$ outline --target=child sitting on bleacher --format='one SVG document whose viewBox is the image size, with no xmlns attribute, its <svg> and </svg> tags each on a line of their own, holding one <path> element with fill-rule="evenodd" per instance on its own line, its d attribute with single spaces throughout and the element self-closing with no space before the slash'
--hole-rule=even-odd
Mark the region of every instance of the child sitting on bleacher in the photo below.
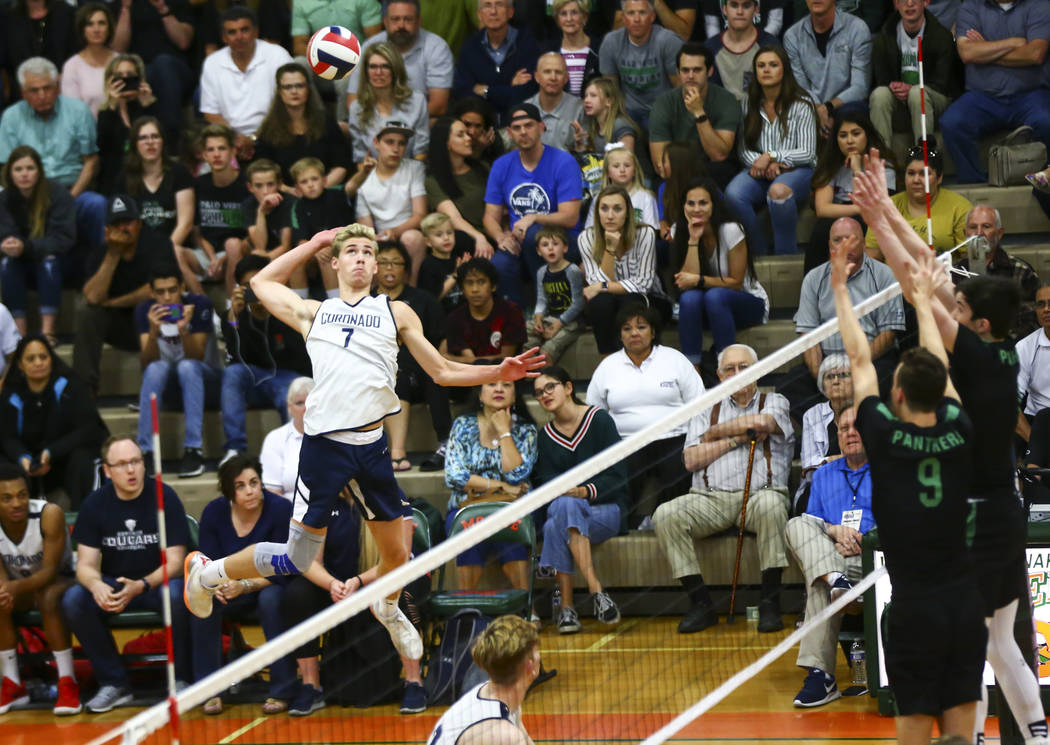
<svg viewBox="0 0 1050 745">
<path fill-rule="evenodd" d="M 581 268 L 565 259 L 568 248 L 568 237 L 564 230 L 555 226 L 544 226 L 537 234 L 537 251 L 546 263 L 536 274 L 536 304 L 532 323 L 527 330 L 526 349 L 539 345 L 551 364 L 555 364 L 582 333 L 582 314 L 585 304 L 583 293 L 584 277 Z"/>
<path fill-rule="evenodd" d="M 446 312 L 451 311 L 462 302 L 463 296 L 455 277 L 456 267 L 465 260 L 471 258 L 466 254 L 454 259 L 455 233 L 450 218 L 442 212 L 434 212 L 425 217 L 419 225 L 429 252 L 420 265 L 417 283 L 417 287 L 435 296 L 441 303 Z"/>
<path fill-rule="evenodd" d="M 339 190 L 329 190 L 325 188 L 325 166 L 318 158 L 308 157 L 295 161 L 290 170 L 295 185 L 301 195 L 293 204 L 291 210 L 292 244 L 296 246 L 308 240 L 319 231 L 350 224 L 353 220 L 352 211 L 343 192 Z M 338 280 L 328 261 L 318 261 L 326 292 L 330 298 L 338 295 Z"/>
</svg>

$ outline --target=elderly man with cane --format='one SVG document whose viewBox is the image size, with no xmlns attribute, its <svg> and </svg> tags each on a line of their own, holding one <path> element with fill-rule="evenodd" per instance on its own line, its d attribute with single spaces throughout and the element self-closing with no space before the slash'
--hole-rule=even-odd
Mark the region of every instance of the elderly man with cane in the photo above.
<svg viewBox="0 0 1050 745">
<path fill-rule="evenodd" d="M 759 393 L 756 384 L 749 384 L 690 421 L 684 449 L 685 466 L 694 473 L 690 492 L 660 506 L 653 516 L 657 537 L 675 576 L 683 583 L 691 604 L 678 628 L 679 633 L 694 633 L 717 623 L 717 614 L 703 579 L 693 541 L 732 528 L 757 533 L 759 562 L 762 573 L 759 632 L 774 632 L 783 628 L 779 600 L 782 570 L 787 564 L 784 530 L 788 513 L 788 477 L 794 446 L 787 398 L 775 393 Z M 758 355 L 749 346 L 737 344 L 724 349 L 718 359 L 718 376 L 723 381 L 755 364 Z M 752 468 L 755 472 L 750 484 L 746 483 Z M 735 577 L 739 572 L 739 552 Z M 744 488 L 756 484 L 753 490 Z"/>
</svg>

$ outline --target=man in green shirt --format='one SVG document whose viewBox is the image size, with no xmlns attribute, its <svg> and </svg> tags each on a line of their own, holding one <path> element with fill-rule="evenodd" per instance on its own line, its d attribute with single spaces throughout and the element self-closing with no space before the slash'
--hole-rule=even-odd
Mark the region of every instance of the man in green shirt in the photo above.
<svg viewBox="0 0 1050 745">
<path fill-rule="evenodd" d="M 709 173 L 723 190 L 738 170 L 733 153 L 736 132 L 741 120 L 741 107 L 734 95 L 717 85 L 709 82 L 709 75 L 714 69 L 714 57 L 711 51 L 700 42 L 686 42 L 677 55 L 677 66 L 681 84 L 657 97 L 653 104 L 650 119 L 650 152 L 654 166 L 662 177 L 666 177 L 663 168 L 664 152 L 671 142 L 689 142 L 697 144 L 700 157 L 705 161 Z"/>
</svg>

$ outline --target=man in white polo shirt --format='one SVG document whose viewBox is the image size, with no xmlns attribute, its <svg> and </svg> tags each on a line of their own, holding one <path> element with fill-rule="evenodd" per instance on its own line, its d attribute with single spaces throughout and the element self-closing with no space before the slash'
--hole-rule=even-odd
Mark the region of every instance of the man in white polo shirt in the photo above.
<svg viewBox="0 0 1050 745">
<path fill-rule="evenodd" d="M 283 47 L 258 39 L 258 22 L 254 11 L 244 5 L 233 5 L 222 16 L 222 37 L 227 46 L 206 57 L 202 67 L 200 110 L 209 123 L 227 125 L 237 133 L 236 150 L 239 158 L 250 158 L 254 149 L 253 136 L 268 111 L 274 94 L 276 69 L 291 61 L 291 57 Z"/>
<path fill-rule="evenodd" d="M 717 623 L 717 615 L 702 576 L 693 541 L 727 529 L 738 530 L 749 457 L 750 435 L 756 440 L 744 529 L 757 534 L 761 587 L 758 631 L 765 633 L 783 629 L 779 600 L 782 569 L 788 565 L 784 531 L 788 514 L 788 478 L 794 451 L 794 437 L 787 398 L 775 393 L 760 393 L 754 382 L 690 420 L 685 441 L 684 457 L 686 468 L 694 473 L 690 492 L 658 507 L 653 516 L 656 535 L 676 578 L 680 580 L 688 594 L 691 606 L 678 627 L 679 633 L 694 633 Z M 718 361 L 718 377 L 723 381 L 757 363 L 757 355 L 751 347 L 736 343 L 721 351 Z"/>
<path fill-rule="evenodd" d="M 376 43 L 389 40 L 403 56 L 409 88 L 426 94 L 428 102 L 428 112 L 431 119 L 444 115 L 448 106 L 454 71 L 454 59 L 448 44 L 442 37 L 421 28 L 419 0 L 387 0 L 383 5 L 382 23 L 384 30 L 369 38 L 361 51 Z M 345 120 L 348 114 L 349 105 L 356 97 L 359 85 L 361 70 L 359 65 L 348 78 L 346 106 L 337 106 L 340 120 Z"/>
</svg>

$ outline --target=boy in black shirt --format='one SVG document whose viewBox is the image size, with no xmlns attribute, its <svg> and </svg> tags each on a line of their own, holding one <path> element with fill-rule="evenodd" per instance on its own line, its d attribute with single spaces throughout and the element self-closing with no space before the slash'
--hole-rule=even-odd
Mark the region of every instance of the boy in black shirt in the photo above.
<svg viewBox="0 0 1050 745">
<path fill-rule="evenodd" d="M 1018 358 L 1007 336 L 1021 300 L 1016 284 L 1008 279 L 979 276 L 963 283 L 953 290 L 946 282 L 939 287 L 931 309 L 941 338 L 951 356 L 953 377 L 961 393 L 961 399 L 975 425 L 974 479 L 966 486 L 976 519 L 971 554 L 983 600 L 984 619 L 989 628 L 988 658 L 1015 718 L 1026 727 L 1025 745 L 1047 745 L 1047 727 L 1040 698 L 1038 681 L 1013 637 L 1013 626 L 1019 599 L 1029 597 L 1026 555 L 1026 516 L 1015 486 L 1014 430 L 1019 416 L 1017 396 Z M 914 269 L 917 257 L 924 257 L 929 251 L 889 200 L 873 191 L 885 187 L 884 167 L 876 155 L 855 186 L 854 201 L 861 206 L 862 215 L 878 239 L 884 255 L 899 278 Z M 974 741 L 982 744 L 987 701 L 984 695 L 977 711 Z"/>
<path fill-rule="evenodd" d="M 236 286 L 231 297 L 231 305 L 222 324 L 222 330 L 227 352 L 227 366 L 223 377 L 221 393 L 222 422 L 226 441 L 225 454 L 220 465 L 233 456 L 247 451 L 246 412 L 247 407 L 274 407 L 281 416 L 283 422 L 287 421 L 286 393 L 294 378 L 313 375 L 303 335 L 271 315 L 261 303 L 246 295 L 251 277 L 269 263 L 266 258 L 252 254 L 241 259 L 235 267 Z"/>
<path fill-rule="evenodd" d="M 244 222 L 247 227 L 248 237 L 251 252 L 271 260 L 290 250 L 292 237 L 291 220 L 291 201 L 285 199 L 280 190 L 281 180 L 281 168 L 274 162 L 267 159 L 259 159 L 252 162 L 245 171 L 246 185 L 250 195 L 242 204 Z M 305 270 L 301 268 L 293 272 L 288 285 L 302 297 L 307 297 L 307 283 Z"/>
<path fill-rule="evenodd" d="M 233 168 L 235 133 L 225 125 L 211 124 L 202 130 L 198 142 L 211 172 L 197 177 L 195 181 L 196 206 L 195 221 L 198 228 L 200 248 L 186 251 L 183 255 L 187 266 L 200 277 L 206 275 L 214 280 L 223 279 L 228 298 L 232 293 L 234 284 L 233 269 L 244 252 L 245 226 L 242 205 L 248 195 L 243 172 Z"/>
<path fill-rule="evenodd" d="M 851 363 L 855 396 L 859 401 L 856 424 L 871 462 L 872 506 L 893 587 L 892 603 L 886 608 L 885 665 L 896 700 L 898 742 L 928 742 L 935 718 L 940 720 L 941 734 L 972 737 L 976 704 L 980 700 L 987 634 L 980 610 L 980 598 L 966 552 L 967 488 L 971 474 L 972 428 L 947 373 L 947 358 L 930 306 L 935 284 L 946 279 L 929 253 L 921 257 L 909 284 L 919 323 L 921 347 L 904 353 L 894 375 L 889 407 L 878 398 L 878 383 L 867 340 L 853 311 L 846 283 L 849 272 L 845 250 L 831 247 L 831 278 L 842 339 Z"/>
<path fill-rule="evenodd" d="M 318 158 L 306 157 L 295 162 L 290 170 L 294 182 L 301 195 L 292 205 L 291 219 L 292 231 L 292 245 L 297 246 L 307 241 L 318 232 L 351 224 L 354 220 L 353 212 L 342 189 L 325 189 L 325 166 Z M 322 252 L 317 258 L 327 296 L 331 298 L 339 295 L 338 280 L 329 260 L 327 252 Z"/>
<path fill-rule="evenodd" d="M 463 253 L 458 259 L 453 256 L 455 245 L 455 232 L 448 216 L 438 211 L 427 215 L 419 225 L 429 252 L 420 264 L 416 287 L 429 293 L 439 300 L 446 312 L 453 310 L 462 302 L 463 296 L 456 280 L 456 267 L 471 257 Z"/>
</svg>

